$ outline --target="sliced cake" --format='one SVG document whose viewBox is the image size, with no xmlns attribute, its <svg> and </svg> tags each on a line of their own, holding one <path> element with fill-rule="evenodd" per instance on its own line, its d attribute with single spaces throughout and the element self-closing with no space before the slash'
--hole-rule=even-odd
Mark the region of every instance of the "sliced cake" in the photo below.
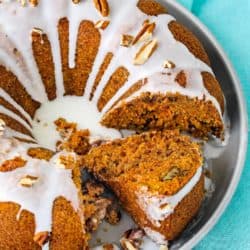
<svg viewBox="0 0 250 250">
<path fill-rule="evenodd" d="M 118 197 L 124 207 L 138 224 L 153 239 L 160 243 L 164 243 L 167 240 L 172 240 L 180 234 L 187 224 L 196 214 L 201 204 L 204 194 L 204 180 L 202 170 L 202 158 L 199 145 L 195 143 L 187 136 L 180 135 L 178 131 L 148 132 L 113 141 L 92 149 L 83 159 L 83 165 L 100 180 L 101 180 L 113 190 Z"/>
</svg>

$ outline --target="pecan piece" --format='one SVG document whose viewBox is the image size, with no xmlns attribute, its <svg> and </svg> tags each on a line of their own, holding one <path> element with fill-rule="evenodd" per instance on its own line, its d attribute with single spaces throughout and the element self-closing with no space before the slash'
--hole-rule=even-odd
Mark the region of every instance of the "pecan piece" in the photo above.
<svg viewBox="0 0 250 250">
<path fill-rule="evenodd" d="M 167 60 L 165 61 L 164 62 L 163 67 L 165 68 L 172 69 L 176 67 L 176 65 L 172 62 L 168 60 Z"/>
<path fill-rule="evenodd" d="M 33 238 L 34 242 L 35 242 L 41 247 L 46 244 L 49 240 L 49 236 L 50 236 L 48 231 L 42 231 L 44 232 L 40 232 L 36 234 Z"/>
<path fill-rule="evenodd" d="M 151 56 L 157 48 L 158 44 L 157 40 L 155 39 L 152 40 L 144 44 L 139 50 L 136 55 L 134 59 L 134 64 L 137 65 L 141 65 L 145 63 Z"/>
<path fill-rule="evenodd" d="M 6 125 L 4 121 L 5 120 L 0 119 L 0 136 L 3 135 L 4 130 L 5 130 Z"/>
<path fill-rule="evenodd" d="M 38 5 L 39 1 L 40 0 L 29 0 L 30 4 L 32 7 L 36 7 Z"/>
<path fill-rule="evenodd" d="M 108 26 L 110 23 L 110 21 L 108 20 L 100 20 L 96 22 L 95 27 L 99 29 L 105 30 Z"/>
<path fill-rule="evenodd" d="M 149 40 L 152 39 L 153 32 L 155 28 L 155 23 L 151 23 L 147 21 L 145 22 L 144 23 L 142 29 L 141 29 L 134 39 L 132 45 L 133 45 L 139 42 L 144 42 Z"/>
<path fill-rule="evenodd" d="M 33 176 L 29 175 L 24 176 L 26 177 L 21 178 L 21 180 L 19 182 L 20 185 L 24 187 L 31 187 L 38 181 L 38 177 Z"/>
<path fill-rule="evenodd" d="M 96 8 L 101 14 L 101 15 L 105 17 L 109 15 L 109 6 L 107 0 L 93 0 L 94 2 L 94 4 Z"/>
<path fill-rule="evenodd" d="M 134 37 L 130 35 L 124 34 L 121 36 L 120 45 L 126 47 L 130 47 L 132 45 Z"/>
<path fill-rule="evenodd" d="M 143 230 L 141 229 L 131 229 L 127 231 L 126 231 L 120 241 L 120 243 L 123 249 L 126 250 L 139 250 L 142 243 L 143 238 L 145 234 Z"/>
</svg>

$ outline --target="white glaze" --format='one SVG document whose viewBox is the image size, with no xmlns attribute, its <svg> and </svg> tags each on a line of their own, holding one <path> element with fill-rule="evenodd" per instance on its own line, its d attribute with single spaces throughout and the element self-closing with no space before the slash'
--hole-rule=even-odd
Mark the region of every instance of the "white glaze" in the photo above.
<svg viewBox="0 0 250 250">
<path fill-rule="evenodd" d="M 199 167 L 194 175 L 182 189 L 181 189 L 175 194 L 171 196 L 159 195 L 160 194 L 150 192 L 147 187 L 144 187 L 140 189 L 137 193 L 137 201 L 138 203 L 145 213 L 150 221 L 156 226 L 159 227 L 161 222 L 174 212 L 175 207 L 179 204 L 188 193 L 190 193 L 193 188 L 198 182 L 200 179 L 202 172 L 202 167 Z"/>
<path fill-rule="evenodd" d="M 201 75 L 197 70 L 188 70 L 190 69 L 185 70 L 186 75 L 187 79 L 187 86 L 184 88 L 177 83 L 175 79 L 177 75 L 180 70 L 171 70 L 171 75 L 167 75 L 167 69 L 165 72 L 157 73 L 147 78 L 147 83 L 134 93 L 125 100 L 127 102 L 131 101 L 139 96 L 143 93 L 147 92 L 164 94 L 169 93 L 173 94 L 178 93 L 193 98 L 198 97 L 201 101 L 205 97 L 205 101 L 211 101 L 218 111 L 220 110 L 220 106 L 216 98 L 210 95 L 205 87 L 199 83 L 203 81 Z M 117 104 L 116 104 L 114 108 L 119 107 L 124 100 Z M 223 113 L 219 112 L 220 118 L 223 120 L 222 114 Z M 107 111 L 108 106 L 106 106 L 104 111 Z"/>
<path fill-rule="evenodd" d="M 163 235 L 156 231 L 151 229 L 151 228 L 146 227 L 145 229 L 144 227 L 144 230 L 147 236 L 151 238 L 155 242 L 158 244 L 163 245 L 168 245 L 168 241 L 166 239 Z"/>
<path fill-rule="evenodd" d="M 61 117 L 66 119 L 68 121 L 77 123 L 78 129 L 89 129 L 92 140 L 99 139 L 109 140 L 111 139 L 120 138 L 121 136 L 120 132 L 116 130 L 106 128 L 100 125 L 101 113 L 97 110 L 97 106 L 83 98 L 84 97 L 67 96 L 62 98 L 58 98 L 53 101 L 44 103 L 37 111 L 34 119 L 32 123 L 33 130 L 33 134 L 37 140 L 39 144 L 50 149 L 55 150 L 56 143 L 60 138 L 55 126 L 54 121 Z M 39 120 L 41 122 L 36 122 Z"/>
<path fill-rule="evenodd" d="M 68 169 L 60 168 L 57 164 L 59 158 L 62 153 L 56 154 L 49 162 L 32 158 L 27 155 L 27 149 L 31 146 L 9 137 L 8 139 L 5 134 L 0 139 L 0 164 L 7 160 L 19 157 L 27 161 L 26 166 L 7 172 L 0 172 L 0 181 L 1 185 L 0 202 L 13 202 L 20 205 L 20 210 L 17 215 L 17 220 L 18 220 L 22 210 L 26 210 L 34 214 L 36 226 L 35 231 L 37 232 L 46 231 L 51 232 L 52 220 L 52 210 L 55 199 L 61 196 L 71 202 L 73 208 L 80 213 L 79 207 L 80 207 L 78 196 L 78 191 L 72 179 L 72 171 Z M 19 184 L 20 180 L 27 175 L 38 177 L 38 181 L 31 187 L 24 187 Z M 44 245 L 44 249 L 48 247 L 48 245 Z"/>
</svg>

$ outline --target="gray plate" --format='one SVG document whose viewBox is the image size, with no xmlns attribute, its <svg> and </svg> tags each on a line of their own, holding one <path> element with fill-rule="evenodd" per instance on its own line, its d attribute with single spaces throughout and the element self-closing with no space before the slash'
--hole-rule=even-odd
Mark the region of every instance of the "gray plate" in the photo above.
<svg viewBox="0 0 250 250">
<path fill-rule="evenodd" d="M 224 92 L 227 104 L 227 110 L 230 123 L 230 138 L 225 150 L 221 156 L 213 161 L 213 177 L 216 187 L 215 191 L 212 197 L 206 205 L 205 212 L 200 216 L 199 221 L 190 226 L 178 240 L 173 243 L 171 249 L 190 249 L 202 239 L 216 223 L 229 203 L 238 184 L 245 160 L 247 145 L 247 115 L 245 103 L 240 84 L 235 72 L 232 66 L 221 47 L 205 26 L 194 16 L 179 4 L 171 0 L 161 0 L 162 4 L 168 8 L 169 13 L 176 17 L 177 20 L 182 23 L 194 33 L 200 40 L 203 44 L 211 60 L 213 69 L 221 85 Z"/>
</svg>

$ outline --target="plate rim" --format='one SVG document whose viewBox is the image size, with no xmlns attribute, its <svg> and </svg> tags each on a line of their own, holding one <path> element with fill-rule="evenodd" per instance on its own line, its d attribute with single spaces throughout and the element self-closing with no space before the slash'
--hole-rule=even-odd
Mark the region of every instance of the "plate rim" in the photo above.
<svg viewBox="0 0 250 250">
<path fill-rule="evenodd" d="M 202 240 L 217 223 L 223 214 L 230 203 L 235 192 L 239 184 L 242 173 L 246 162 L 246 158 L 248 145 L 248 116 L 245 95 L 244 97 L 242 86 L 239 78 L 231 62 L 220 44 L 206 25 L 201 22 L 200 19 L 193 14 L 187 9 L 175 0 L 161 0 L 176 9 L 182 13 L 198 27 L 200 31 L 204 34 L 213 45 L 222 59 L 227 69 L 229 75 L 235 88 L 235 93 L 239 103 L 240 117 L 240 125 L 239 129 L 241 134 L 245 134 L 247 136 L 243 136 L 238 140 L 240 141 L 239 146 L 238 157 L 232 178 L 223 198 L 213 213 L 205 224 L 201 226 L 197 233 L 183 244 L 179 249 L 181 250 L 193 248 L 196 245 Z"/>
</svg>

